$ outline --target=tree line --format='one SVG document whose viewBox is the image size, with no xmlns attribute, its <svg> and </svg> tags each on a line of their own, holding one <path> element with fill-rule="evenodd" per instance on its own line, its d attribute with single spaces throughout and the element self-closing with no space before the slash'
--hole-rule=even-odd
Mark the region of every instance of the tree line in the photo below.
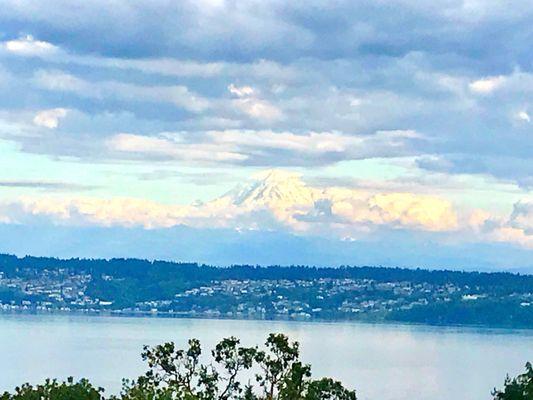
<svg viewBox="0 0 533 400">
<path fill-rule="evenodd" d="M 172 262 L 168 261 L 118 258 L 110 259 L 82 259 L 78 258 L 64 259 L 49 257 L 19 257 L 7 254 L 0 254 L 0 271 L 9 276 L 23 274 L 25 270 L 33 271 L 64 269 L 75 272 L 86 272 L 94 276 L 109 275 L 122 278 L 128 278 L 136 282 L 143 282 L 149 277 L 151 281 L 190 282 L 202 282 L 227 279 L 246 280 L 279 279 L 296 280 L 304 280 L 325 278 L 340 279 L 371 279 L 377 282 L 406 281 L 413 283 L 445 284 L 453 283 L 459 286 L 466 286 L 488 288 L 497 288 L 506 293 L 530 291 L 533 286 L 533 275 L 504 272 L 488 272 L 445 270 L 431 270 L 420 268 L 410 268 L 367 266 L 318 267 L 301 265 L 279 266 L 235 265 L 227 267 L 222 267 L 192 263 Z"/>
</svg>

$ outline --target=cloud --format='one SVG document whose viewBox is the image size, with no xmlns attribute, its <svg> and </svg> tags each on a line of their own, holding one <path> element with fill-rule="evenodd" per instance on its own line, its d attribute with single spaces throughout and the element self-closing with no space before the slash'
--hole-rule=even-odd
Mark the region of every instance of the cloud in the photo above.
<svg viewBox="0 0 533 400">
<path fill-rule="evenodd" d="M 456 205 L 443 197 L 405 192 L 334 187 L 316 187 L 305 184 L 299 174 L 282 170 L 268 170 L 257 174 L 249 181 L 236 187 L 224 195 L 206 202 L 196 202 L 190 205 L 168 204 L 145 200 L 128 198 L 64 197 L 27 197 L 0 200 L 0 219 L 5 223 L 30 225 L 39 224 L 51 224 L 71 226 L 140 227 L 147 229 L 169 228 L 182 225 L 195 228 L 220 228 L 236 230 L 277 231 L 307 236 L 326 237 L 339 239 L 362 240 L 371 237 L 383 239 L 383 232 L 403 231 L 415 236 L 416 232 L 440 233 L 440 239 L 448 243 L 506 243 L 528 249 L 533 247 L 533 203 L 526 199 L 515 204 L 513 212 L 507 217 L 498 216 L 481 209 L 475 209 L 470 212 L 458 211 Z M 8 187 L 55 187 L 53 182 L 2 182 Z"/>
<path fill-rule="evenodd" d="M 53 91 L 72 92 L 82 97 L 99 99 L 110 98 L 114 98 L 126 101 L 133 102 L 145 101 L 159 103 L 169 103 L 194 113 L 199 113 L 205 110 L 209 107 L 209 103 L 207 99 L 193 93 L 186 87 L 182 85 L 162 86 L 153 86 L 141 85 L 112 81 L 90 82 L 62 71 L 52 70 L 39 70 L 35 75 L 34 80 L 39 87 Z"/>
<path fill-rule="evenodd" d="M 506 79 L 504 76 L 497 76 L 493 77 L 489 77 L 477 80 L 470 83 L 469 86 L 470 90 L 476 93 L 483 94 L 489 94 L 491 93 L 500 87 L 505 83 Z"/>
<path fill-rule="evenodd" d="M 117 134 L 107 140 L 106 145 L 110 158 L 133 158 L 159 160 L 187 160 L 211 162 L 224 162 L 248 165 L 325 165 L 347 160 L 381 157 L 392 157 L 410 154 L 409 143 L 414 140 L 424 140 L 418 133 L 410 131 L 381 131 L 371 135 L 348 136 L 335 132 L 312 132 L 300 135 L 289 132 L 238 130 L 219 131 L 164 133 L 151 137 L 126 133 Z"/>
<path fill-rule="evenodd" d="M 297 71 L 289 65 L 285 65 L 269 60 L 262 59 L 248 63 L 222 61 L 214 62 L 197 61 L 189 59 L 165 57 L 149 58 L 109 57 L 99 55 L 74 53 L 64 48 L 45 42 L 33 39 L 34 43 L 41 43 L 43 47 L 52 49 L 49 51 L 35 51 L 31 55 L 52 63 L 67 66 L 72 65 L 120 71 L 137 71 L 142 73 L 174 77 L 194 77 L 213 78 L 221 76 L 241 78 L 245 76 L 255 79 L 279 79 L 284 80 L 296 78 Z M 7 47 L 13 47 L 12 43 L 16 43 L 20 41 L 9 41 L 7 42 L 0 42 L 0 46 L 7 50 Z M 231 83 L 227 88 L 234 94 L 240 88 Z M 28 54 L 18 52 L 12 53 L 21 56 L 27 56 Z M 245 86 L 245 91 L 253 88 Z"/>
<path fill-rule="evenodd" d="M 514 228 L 522 230 L 533 237 L 533 201 L 524 200 L 514 204 L 513 211 L 510 217 L 510 225 Z"/>
<path fill-rule="evenodd" d="M 516 114 L 516 118 L 521 121 L 529 123 L 530 121 L 531 123 L 531 118 L 529 114 L 525 111 L 521 111 Z"/>
<path fill-rule="evenodd" d="M 473 230 L 480 240 L 491 242 L 502 242 L 517 245 L 527 249 L 533 249 L 533 202 L 527 199 L 523 199 L 514 204 L 512 213 L 507 217 L 495 216 L 483 210 L 475 210 L 470 217 L 470 224 Z"/>
<path fill-rule="evenodd" d="M 249 86 L 244 86 L 238 87 L 231 83 L 228 87 L 229 92 L 239 98 L 232 101 L 234 107 L 251 117 L 256 119 L 269 121 L 282 119 L 283 115 L 281 110 L 267 101 L 258 98 L 256 90 Z"/>
<path fill-rule="evenodd" d="M 231 183 L 229 182 L 234 182 L 235 179 L 231 173 L 227 172 L 208 171 L 198 172 L 185 172 L 172 169 L 157 169 L 152 171 L 135 175 L 141 180 L 146 181 L 175 180 L 201 186 L 214 186 L 218 185 L 222 182 Z"/>
<path fill-rule="evenodd" d="M 499 2 L 483 5 L 479 2 L 453 0 L 422 5 L 415 1 L 400 0 L 384 3 L 343 1 L 333 4 L 318 2 L 314 8 L 302 3 L 265 3 L 251 2 L 235 6 L 231 1 L 214 8 L 195 1 L 184 1 L 178 9 L 166 1 L 140 1 L 133 4 L 123 0 L 114 2 L 112 8 L 104 1 L 76 2 L 76 8 L 56 0 L 52 6 L 9 0 L 4 3 L 0 18 L 2 26 L 31 27 L 33 32 L 57 38 L 75 52 L 89 52 L 119 56 L 132 55 L 139 56 L 179 55 L 194 59 L 215 60 L 228 60 L 271 59 L 286 62 L 303 58 L 320 58 L 334 60 L 342 56 L 354 59 L 371 55 L 390 57 L 401 57 L 413 51 L 427 52 L 436 58 L 446 55 L 450 58 L 468 58 L 481 69 L 487 66 L 528 65 L 528 31 L 532 7 L 529 3 L 523 3 L 520 12 Z M 121 21 L 120 27 L 115 23 L 119 17 Z"/>
<path fill-rule="evenodd" d="M 417 228 L 434 231 L 442 231 L 453 230 L 458 227 L 457 215 L 451 203 L 443 199 L 433 196 L 424 196 L 407 193 L 384 193 L 373 195 L 366 200 L 366 204 L 361 204 L 358 198 L 355 202 L 351 196 L 332 204 L 332 212 L 347 219 L 351 223 L 356 221 L 368 224 L 388 224 L 393 226 Z"/>
<path fill-rule="evenodd" d="M 249 86 L 244 86 L 238 87 L 231 83 L 228 87 L 229 92 L 237 96 L 238 97 L 244 97 L 251 96 L 255 94 L 255 92 L 253 88 Z"/>
<path fill-rule="evenodd" d="M 529 93 L 533 91 L 533 75 L 528 71 L 522 71 L 519 69 L 514 69 L 511 74 L 494 76 L 484 78 L 474 81 L 469 84 L 469 89 L 476 94 L 486 95 L 491 94 L 493 95 L 498 94 L 502 98 L 516 99 L 513 96 L 520 94 Z"/>
<path fill-rule="evenodd" d="M 522 229 L 513 228 L 513 227 L 504 226 L 495 229 L 489 234 L 489 239 L 493 241 L 510 243 L 517 244 L 525 248 L 533 249 L 533 235 L 527 233 Z"/>
<path fill-rule="evenodd" d="M 238 99 L 233 101 L 234 106 L 241 111 L 251 117 L 256 119 L 269 121 L 282 119 L 283 115 L 280 109 L 266 101 L 260 99 L 254 98 L 244 98 L 242 99 Z"/>
<path fill-rule="evenodd" d="M 528 154 L 528 142 L 524 143 L 520 153 L 509 155 L 505 154 L 503 149 L 501 155 L 490 155 L 450 154 L 438 156 L 426 156 L 417 158 L 415 162 L 418 167 L 424 170 L 449 174 L 460 174 L 464 175 L 473 174 L 483 175 L 496 178 L 502 182 L 512 182 L 522 188 L 529 190 L 533 185 L 533 166 L 530 161 Z"/>
<path fill-rule="evenodd" d="M 38 112 L 33 119 L 33 123 L 38 126 L 44 127 L 50 129 L 56 129 L 59 125 L 59 120 L 66 117 L 68 110 L 63 108 L 54 108 L 56 109 L 43 110 Z"/>
<path fill-rule="evenodd" d="M 43 41 L 36 40 L 32 35 L 27 35 L 19 38 L 7 41 L 1 42 L 0 46 L 8 52 L 23 56 L 47 56 L 58 52 L 58 47 L 50 43 Z"/>
<path fill-rule="evenodd" d="M 243 229 L 255 229 L 282 228 L 297 232 L 315 232 L 327 225 L 331 231 L 340 234 L 362 232 L 380 226 L 430 231 L 447 231 L 457 229 L 457 217 L 451 203 L 433 196 L 423 196 L 405 193 L 370 193 L 365 191 L 330 188 L 316 188 L 305 185 L 297 174 L 273 170 L 257 175 L 253 181 L 211 201 L 186 206 L 162 204 L 150 201 L 124 198 L 103 199 L 93 198 L 24 198 L 0 203 L 0 212 L 5 220 L 15 223 L 31 223 L 34 217 L 47 218 L 54 223 L 72 225 L 94 224 L 105 226 L 142 226 L 146 228 L 168 227 L 183 224 L 195 227 L 213 226 Z M 31 183 L 8 183 L 9 186 L 27 186 Z M 322 215 L 321 220 L 316 220 L 316 215 Z M 47 183 L 41 183 L 40 187 L 45 187 Z"/>
<path fill-rule="evenodd" d="M 31 224 L 39 220 L 61 225 L 73 225 L 126 226 L 142 226 L 146 228 L 170 226 L 176 225 L 181 214 L 180 208 L 164 206 L 148 201 L 132 199 L 108 199 L 110 200 L 91 198 L 64 198 L 60 199 L 47 197 L 41 198 L 24 198 L 10 202 L 3 202 L 0 208 L 0 214 L 4 213 L 4 219 L 16 224 Z"/>
<path fill-rule="evenodd" d="M 2 62 L 13 78 L 6 79 L 9 91 L 16 94 L 13 100 L 3 99 L 3 106 L 15 113 L 26 104 L 38 104 L 39 109 L 54 109 L 61 98 L 61 106 L 81 112 L 56 128 L 58 135 L 46 137 L 41 143 L 19 142 L 22 151 L 90 158 L 95 161 L 118 157 L 132 158 L 133 152 L 119 151 L 109 154 L 105 142 L 119 132 L 158 138 L 157 132 L 184 132 L 188 142 L 196 134 L 199 147 L 203 145 L 204 132 L 234 130 L 286 132 L 302 136 L 312 132 L 334 132 L 346 137 L 370 136 L 379 131 L 414 131 L 423 133 L 424 139 L 404 139 L 404 152 L 394 152 L 392 146 L 382 145 L 385 158 L 391 151 L 397 158 L 411 156 L 471 159 L 469 163 L 454 162 L 453 173 L 464 174 L 483 173 L 527 188 L 530 179 L 492 162 L 502 155 L 510 159 L 510 164 L 521 165 L 527 158 L 528 147 L 523 139 L 528 127 L 529 92 L 533 89 L 531 74 L 517 63 L 507 68 L 490 66 L 481 69 L 467 57 L 435 54 L 425 49 L 413 48 L 406 53 L 382 55 L 368 49 L 356 59 L 344 48 L 334 60 L 325 54 L 287 60 L 253 57 L 249 59 L 212 59 L 168 52 L 147 55 L 102 53 L 72 49 L 70 39 L 35 31 L 41 41 L 53 39 L 57 51 L 38 60 L 24 59 L 24 67 L 13 57 L 3 57 Z M 276 166 L 306 165 L 311 166 L 330 165 L 338 160 L 355 159 L 349 154 L 332 152 L 312 163 L 307 155 L 291 159 L 295 152 L 282 150 L 276 155 L 264 145 L 249 155 L 253 148 L 235 149 L 233 144 L 230 153 L 241 153 L 242 165 L 267 165 L 269 159 Z M 450 6 L 446 14 L 435 8 L 415 7 L 417 12 L 441 15 L 444 19 L 457 18 L 465 10 Z M 165 157 L 160 150 L 155 159 L 195 161 L 206 157 L 182 157 L 179 151 Z M 151 161 L 154 152 L 135 151 L 135 160 L 142 161 L 142 153 Z M 379 156 L 380 151 L 370 152 L 369 158 Z M 478 164 L 480 172 L 475 171 L 474 164 Z M 93 141 L 88 150 L 87 139 Z M 170 140 L 169 147 L 177 146 Z"/>
<path fill-rule="evenodd" d="M 219 62 L 198 62 L 190 60 L 174 59 L 170 58 L 144 59 L 132 59 L 124 58 L 75 56 L 71 56 L 66 61 L 76 64 L 93 66 L 95 67 L 114 68 L 122 70 L 137 70 L 145 73 L 179 77 L 196 77 L 196 76 L 208 78 L 217 76 L 226 72 L 232 66 Z"/>
<path fill-rule="evenodd" d="M 218 146 L 209 143 L 203 144 L 180 143 L 179 135 L 173 138 L 164 136 L 158 137 L 150 137 L 132 134 L 122 133 L 114 136 L 106 141 L 107 148 L 114 154 L 122 155 L 129 154 L 135 158 L 137 155 L 141 159 L 149 158 L 153 160 L 174 160 L 214 162 L 238 162 L 246 159 L 246 156 Z"/>
<path fill-rule="evenodd" d="M 38 189 L 42 190 L 65 191 L 76 191 L 91 190 L 96 188 L 96 186 L 66 182 L 49 181 L 31 180 L 0 180 L 0 187 L 5 188 L 19 188 Z"/>
<path fill-rule="evenodd" d="M 406 249 L 418 255 L 425 242 L 453 242 L 496 243 L 494 253 L 503 246 L 531 248 L 530 195 L 533 184 L 531 125 L 533 78 L 531 71 L 531 25 L 533 2 L 524 2 L 520 8 L 499 2 L 449 0 L 437 2 L 406 0 L 347 2 L 209 2 L 182 1 L 179 8 L 165 0 L 70 1 L 32 2 L 5 0 L 0 8 L 3 36 L 0 45 L 0 85 L 5 96 L 0 97 L 0 133 L 3 158 L 13 173 L 4 177 L 3 193 L 47 191 L 38 196 L 10 203 L 4 195 L 0 215 L 18 222 L 116 226 L 163 227 L 183 224 L 194 227 L 225 227 L 232 230 L 287 231 L 309 236 L 375 240 L 386 250 L 398 231 L 408 237 L 420 237 L 420 246 Z M 260 167 L 297 168 L 305 172 L 307 185 L 293 174 L 266 174 L 278 184 L 263 186 L 266 175 L 240 188 L 239 195 L 213 197 L 213 192 Z M 109 171 L 114 170 L 113 183 L 88 196 L 83 187 L 67 189 L 61 167 L 72 168 L 88 168 L 96 181 L 107 181 Z M 172 204 L 170 185 L 184 183 L 183 192 L 196 184 L 194 193 L 180 193 L 186 197 L 199 196 L 205 202 L 188 205 Z M 19 171 L 54 164 L 47 179 L 26 181 Z M 136 178 L 140 186 L 126 189 L 154 201 L 115 198 Z M 69 110 L 66 118 L 50 111 L 60 108 Z M 328 178 L 318 183 L 309 176 Z M 399 254 L 391 249 L 391 260 Z"/>
</svg>

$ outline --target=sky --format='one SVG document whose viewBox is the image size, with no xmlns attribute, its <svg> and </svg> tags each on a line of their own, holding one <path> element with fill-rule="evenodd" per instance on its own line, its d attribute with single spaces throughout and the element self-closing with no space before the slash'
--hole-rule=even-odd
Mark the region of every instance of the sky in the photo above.
<svg viewBox="0 0 533 400">
<path fill-rule="evenodd" d="M 411 0 L 325 1 L 200 1 L 52 0 L 48 1 L 0 0 L 0 252 L 71 257 L 147 257 L 215 263 L 348 264 L 426 266 L 433 268 L 533 270 L 533 23 L 533 1 L 442 0 L 425 2 Z"/>
</svg>

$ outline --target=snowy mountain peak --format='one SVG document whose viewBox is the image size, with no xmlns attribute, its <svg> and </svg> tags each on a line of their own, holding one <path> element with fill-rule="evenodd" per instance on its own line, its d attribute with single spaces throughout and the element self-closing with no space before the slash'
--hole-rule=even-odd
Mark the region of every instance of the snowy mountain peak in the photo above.
<svg viewBox="0 0 533 400">
<path fill-rule="evenodd" d="M 306 186 L 298 174 L 281 170 L 269 170 L 255 176 L 253 181 L 248 185 L 236 191 L 232 195 L 234 204 L 248 208 L 260 208 L 267 207 L 273 209 L 286 209 L 296 206 L 313 204 L 314 200 L 314 190 Z"/>
<path fill-rule="evenodd" d="M 252 178 L 253 180 L 271 184 L 283 183 L 289 180 L 300 182 L 300 184 L 304 184 L 301 180 L 301 175 L 295 172 L 285 170 L 277 169 L 272 169 L 268 170 L 262 171 L 256 174 Z"/>
</svg>

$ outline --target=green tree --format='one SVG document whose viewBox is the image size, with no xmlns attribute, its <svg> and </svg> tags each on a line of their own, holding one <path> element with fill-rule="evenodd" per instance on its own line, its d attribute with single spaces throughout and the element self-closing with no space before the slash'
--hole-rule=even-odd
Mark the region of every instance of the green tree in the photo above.
<svg viewBox="0 0 533 400">
<path fill-rule="evenodd" d="M 14 394 L 5 393 L 0 396 L 0 400 L 103 400 L 103 389 L 93 387 L 87 380 L 83 379 L 78 382 L 74 382 L 73 378 L 68 378 L 68 381 L 59 383 L 57 380 L 46 380 L 44 384 L 35 386 L 29 384 L 25 384 L 16 388 Z"/>
<path fill-rule="evenodd" d="M 214 364 L 201 364 L 200 359 L 202 352 L 200 342 L 195 339 L 189 340 L 188 350 L 176 349 L 174 343 L 167 343 L 153 347 L 145 347 L 142 356 L 149 366 L 149 370 L 134 382 L 125 382 L 122 399 L 127 400 L 140 400 L 151 399 L 164 400 L 168 399 L 189 400 L 224 400 L 240 398 L 244 390 L 243 386 L 238 379 L 239 372 L 251 368 L 257 349 L 241 347 L 238 339 L 231 337 L 222 340 L 211 353 Z"/>
<path fill-rule="evenodd" d="M 282 334 L 270 334 L 265 344 L 267 350 L 257 352 L 256 360 L 262 372 L 255 377 L 262 390 L 262 396 L 257 399 L 275 400 L 356 400 L 355 391 L 347 390 L 341 383 L 328 378 L 323 378 L 319 380 L 311 380 L 311 366 L 300 362 L 299 342 L 290 343 L 288 337 Z"/>
<path fill-rule="evenodd" d="M 166 343 L 152 348 L 144 347 L 143 358 L 148 364 L 149 370 L 135 381 L 126 381 L 120 400 L 356 400 L 355 392 L 345 388 L 341 383 L 328 378 L 317 380 L 311 380 L 311 366 L 301 363 L 298 343 L 289 341 L 288 337 L 282 334 L 270 334 L 266 341 L 264 350 L 254 347 L 242 347 L 239 340 L 233 337 L 223 339 L 211 352 L 213 362 L 209 364 L 201 363 L 202 350 L 199 340 L 191 339 L 187 350 L 177 349 L 173 343 Z M 254 381 L 243 384 L 241 375 L 246 369 L 256 372 Z"/>
<path fill-rule="evenodd" d="M 341 383 L 328 378 L 313 380 L 311 376 L 311 366 L 300 362 L 299 343 L 289 341 L 288 337 L 282 334 L 270 334 L 267 339 L 264 348 L 241 346 L 240 340 L 234 337 L 226 338 L 219 342 L 211 352 L 211 363 L 202 363 L 202 348 L 198 339 L 190 339 L 186 349 L 178 349 L 172 342 L 152 347 L 145 346 L 142 353 L 142 359 L 148 363 L 148 372 L 134 380 L 124 380 L 122 393 L 118 396 L 111 396 L 107 400 L 356 400 L 355 392 L 344 387 Z M 6 393 L 0 396 L 0 400 L 105 400 L 102 388 L 94 388 L 85 378 L 75 383 L 72 377 L 65 382 L 54 380 L 46 380 L 44 384 L 35 386 L 25 384 L 16 388 L 14 394 Z"/>
<path fill-rule="evenodd" d="M 529 361 L 526 365 L 526 372 L 512 379 L 507 376 L 505 380 L 503 391 L 494 390 L 493 395 L 495 400 L 533 400 L 533 368 Z"/>
</svg>

